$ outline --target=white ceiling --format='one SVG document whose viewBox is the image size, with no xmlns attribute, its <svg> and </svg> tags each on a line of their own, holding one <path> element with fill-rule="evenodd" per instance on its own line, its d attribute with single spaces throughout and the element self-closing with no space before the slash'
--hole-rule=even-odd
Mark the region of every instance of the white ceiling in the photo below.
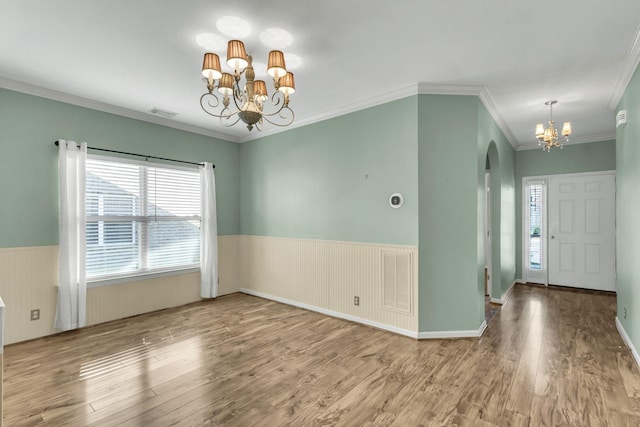
<svg viewBox="0 0 640 427">
<path fill-rule="evenodd" d="M 302 57 L 302 65 L 294 70 L 297 90 L 291 100 L 297 126 L 413 93 L 422 92 L 466 92 L 459 86 L 470 86 L 470 92 L 483 88 L 482 97 L 514 146 L 523 148 L 536 140 L 532 135 L 536 123 L 548 118 L 547 99 L 559 100 L 553 114 L 557 122 L 572 121 L 574 143 L 614 138 L 614 108 L 640 59 L 640 1 L 556 0 L 396 0 L 251 1 L 155 0 L 0 0 L 0 86 L 10 88 L 222 137 L 237 142 L 260 136 L 254 129 L 250 134 L 244 126 L 225 128 L 199 108 L 199 96 L 206 90 L 199 73 L 204 49 L 195 41 L 198 33 L 219 33 L 215 22 L 224 15 L 244 18 L 252 27 L 252 33 L 243 39 L 254 61 L 265 63 L 268 50 L 260 41 L 259 32 L 272 27 L 286 29 L 293 37 L 293 43 L 283 51 Z M 154 107 L 178 113 L 172 121 L 147 114 Z M 282 129 L 265 126 L 266 133 Z"/>
</svg>

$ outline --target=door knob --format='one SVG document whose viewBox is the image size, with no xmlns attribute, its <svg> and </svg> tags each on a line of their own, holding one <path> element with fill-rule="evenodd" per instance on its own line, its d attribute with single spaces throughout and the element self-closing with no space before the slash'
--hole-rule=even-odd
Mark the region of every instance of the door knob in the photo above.
<svg viewBox="0 0 640 427">
<path fill-rule="evenodd" d="M 555 236 L 553 235 L 552 234 L 551 239 L 555 239 Z"/>
</svg>

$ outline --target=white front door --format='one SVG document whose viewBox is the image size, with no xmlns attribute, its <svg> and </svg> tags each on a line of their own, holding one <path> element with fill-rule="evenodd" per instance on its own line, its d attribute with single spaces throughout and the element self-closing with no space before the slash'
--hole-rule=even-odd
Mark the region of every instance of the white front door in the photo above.
<svg viewBox="0 0 640 427">
<path fill-rule="evenodd" d="M 611 291 L 615 291 L 615 175 L 611 173 L 603 174 L 549 177 L 548 185 L 548 284 Z"/>
</svg>

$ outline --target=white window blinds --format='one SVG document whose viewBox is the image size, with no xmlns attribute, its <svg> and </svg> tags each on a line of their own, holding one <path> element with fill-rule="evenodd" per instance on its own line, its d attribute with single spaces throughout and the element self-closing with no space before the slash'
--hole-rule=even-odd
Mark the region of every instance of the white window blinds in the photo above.
<svg viewBox="0 0 640 427">
<path fill-rule="evenodd" d="M 198 266 L 200 250 L 200 179 L 198 170 L 167 167 L 167 165 L 131 163 L 118 159 L 96 157 L 87 159 L 86 173 L 86 269 L 88 278 L 122 276 L 148 272 L 178 269 Z"/>
</svg>

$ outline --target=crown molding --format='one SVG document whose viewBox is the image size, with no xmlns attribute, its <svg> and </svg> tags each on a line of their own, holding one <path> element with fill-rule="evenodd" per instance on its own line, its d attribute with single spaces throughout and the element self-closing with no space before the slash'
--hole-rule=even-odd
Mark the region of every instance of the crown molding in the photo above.
<svg viewBox="0 0 640 427">
<path fill-rule="evenodd" d="M 288 130 L 308 125 L 362 110 L 415 95 L 418 93 L 418 87 L 414 84 L 383 94 L 358 102 L 339 107 L 319 114 L 304 118 L 300 120 L 296 120 L 293 124 L 284 128 L 280 128 L 274 127 L 266 129 L 259 133 L 248 135 L 244 137 L 240 137 L 238 142 L 245 142 L 258 139 L 267 136 L 275 134 Z"/>
<path fill-rule="evenodd" d="M 437 85 L 425 83 L 418 83 L 418 94 L 425 94 L 459 95 L 478 96 L 482 103 L 514 149 L 518 148 L 517 140 L 502 117 L 491 96 L 489 91 L 485 86 L 475 85 Z"/>
<path fill-rule="evenodd" d="M 260 132 L 252 133 L 245 136 L 235 136 L 217 131 L 121 107 L 29 84 L 0 77 L 0 88 L 2 88 L 95 110 L 202 135 L 220 139 L 231 142 L 240 143 L 258 139 L 296 128 L 319 122 L 401 99 L 418 94 L 478 96 L 485 107 L 513 147 L 518 150 L 516 140 L 494 103 L 487 88 L 483 86 L 473 85 L 444 85 L 424 83 L 414 84 L 355 103 L 337 108 L 296 121 L 291 125 L 285 128 L 271 127 Z"/>
<path fill-rule="evenodd" d="M 514 149 L 517 150 L 519 146 L 517 140 L 511 131 L 506 122 L 503 118 L 493 100 L 488 89 L 485 86 L 479 96 L 480 100 L 488 111 L 491 116 L 505 136 Z"/>
<path fill-rule="evenodd" d="M 616 135 L 614 131 L 610 133 L 600 134 L 583 136 L 579 137 L 572 137 L 569 142 L 563 144 L 563 146 L 575 145 L 579 144 L 608 141 L 616 139 Z M 537 149 L 541 149 L 537 142 L 532 142 L 530 143 L 520 144 L 517 149 L 517 151 L 521 151 Z"/>
<path fill-rule="evenodd" d="M 454 95 L 479 96 L 482 92 L 485 86 L 471 85 L 444 85 L 419 82 L 418 85 L 418 94 L 445 95 Z"/>
<path fill-rule="evenodd" d="M 0 88 L 6 89 L 27 94 L 95 110 L 129 118 L 151 123 L 184 131 L 233 142 L 239 142 L 238 138 L 231 135 L 169 119 L 93 100 L 37 86 L 0 77 Z"/>
<path fill-rule="evenodd" d="M 518 146 L 516 138 L 511 131 L 502 117 L 486 86 L 460 85 L 456 86 L 450 85 L 437 85 L 426 83 L 418 83 L 418 93 L 425 95 L 458 95 L 477 96 L 489 113 L 491 117 L 496 123 L 513 148 L 517 150 Z"/>
<path fill-rule="evenodd" d="M 640 26 L 638 26 L 634 40 L 628 52 L 611 95 L 608 105 L 610 109 L 615 110 L 617 107 L 640 62 Z"/>
<path fill-rule="evenodd" d="M 244 137 L 240 137 L 238 142 L 246 142 L 282 132 L 291 129 L 304 126 L 358 111 L 418 94 L 427 95 L 451 95 L 478 96 L 485 107 L 513 147 L 517 149 L 516 139 L 512 133 L 496 107 L 487 88 L 479 85 L 443 85 L 420 82 L 412 85 L 356 103 L 338 108 L 294 122 L 295 123 L 285 129 L 271 128 L 263 131 L 259 134 L 251 134 Z"/>
</svg>

